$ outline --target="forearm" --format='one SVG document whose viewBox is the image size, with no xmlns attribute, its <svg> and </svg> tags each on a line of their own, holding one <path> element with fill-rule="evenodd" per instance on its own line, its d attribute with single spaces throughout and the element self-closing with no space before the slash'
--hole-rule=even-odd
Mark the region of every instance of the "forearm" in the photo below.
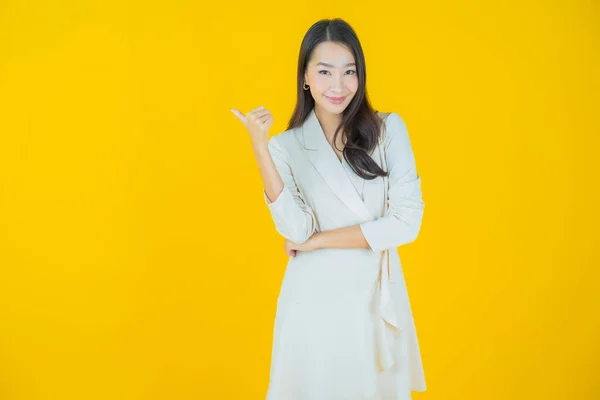
<svg viewBox="0 0 600 400">
<path fill-rule="evenodd" d="M 363 234 L 359 225 L 355 225 L 346 227 L 330 230 L 315 233 L 311 238 L 314 242 L 316 249 L 333 248 L 365 248 L 369 249 L 370 247 Z"/>
<path fill-rule="evenodd" d="M 276 167 L 269 151 L 267 143 L 263 145 L 253 145 L 253 152 L 258 165 L 265 192 L 270 202 L 274 202 L 279 196 L 284 188 L 284 184 L 282 179 L 276 168 Z"/>
<path fill-rule="evenodd" d="M 317 224 L 316 219 L 311 209 L 304 201 L 300 192 L 295 183 L 294 177 L 284 151 L 273 141 L 274 137 L 264 146 L 253 146 L 253 150 L 260 172 L 264 188 L 264 200 L 267 205 L 278 232 L 287 239 L 297 243 L 305 243 L 317 230 Z"/>
</svg>

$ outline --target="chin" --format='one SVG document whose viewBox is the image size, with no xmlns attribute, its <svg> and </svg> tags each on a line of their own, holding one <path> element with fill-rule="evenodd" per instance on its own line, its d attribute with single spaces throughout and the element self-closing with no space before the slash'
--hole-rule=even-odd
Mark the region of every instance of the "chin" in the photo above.
<svg viewBox="0 0 600 400">
<path fill-rule="evenodd" d="M 328 112 L 332 114 L 342 114 L 347 107 L 347 104 L 334 105 L 328 102 L 320 105 L 322 109 L 324 109 Z"/>
</svg>

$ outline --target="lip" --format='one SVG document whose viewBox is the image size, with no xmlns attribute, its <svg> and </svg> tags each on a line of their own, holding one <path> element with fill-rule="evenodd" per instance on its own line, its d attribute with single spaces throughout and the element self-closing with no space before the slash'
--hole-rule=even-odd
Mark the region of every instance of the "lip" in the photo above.
<svg viewBox="0 0 600 400">
<path fill-rule="evenodd" d="M 333 97 L 325 96 L 328 100 L 334 104 L 340 104 L 344 101 L 347 96 L 341 97 Z"/>
</svg>

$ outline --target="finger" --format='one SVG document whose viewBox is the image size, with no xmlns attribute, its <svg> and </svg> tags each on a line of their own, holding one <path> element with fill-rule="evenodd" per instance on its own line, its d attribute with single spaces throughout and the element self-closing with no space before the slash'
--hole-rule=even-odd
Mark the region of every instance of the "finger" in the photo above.
<svg viewBox="0 0 600 400">
<path fill-rule="evenodd" d="M 265 113 L 269 113 L 271 112 L 267 109 L 263 107 L 256 109 L 249 112 L 248 115 L 257 116 L 264 115 Z"/>
<path fill-rule="evenodd" d="M 270 115 L 266 115 L 257 119 L 257 120 L 262 124 L 268 121 L 271 117 Z"/>
<path fill-rule="evenodd" d="M 248 120 L 249 121 L 255 121 L 260 122 L 264 120 L 264 118 L 268 118 L 268 114 L 266 115 L 258 116 L 254 115 L 249 117 Z"/>
<path fill-rule="evenodd" d="M 264 106 L 259 106 L 261 107 L 258 107 L 249 111 L 248 114 L 254 114 L 261 111 L 262 110 L 266 109 L 265 108 Z"/>
<path fill-rule="evenodd" d="M 246 122 L 246 118 L 239 110 L 231 108 L 230 110 L 240 121 L 244 123 Z"/>
<path fill-rule="evenodd" d="M 253 116 L 257 118 L 260 118 L 266 115 L 271 115 L 271 112 L 268 110 L 263 110 L 265 111 L 260 111 L 253 113 Z"/>
</svg>

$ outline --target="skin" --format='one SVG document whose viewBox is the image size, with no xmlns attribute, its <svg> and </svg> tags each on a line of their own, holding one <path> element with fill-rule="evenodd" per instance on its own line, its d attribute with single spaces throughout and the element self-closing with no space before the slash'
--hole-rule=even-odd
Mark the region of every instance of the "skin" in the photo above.
<svg viewBox="0 0 600 400">
<path fill-rule="evenodd" d="M 342 45 L 331 42 L 321 42 L 314 50 L 304 75 L 304 81 L 310 88 L 310 92 L 315 102 L 315 113 L 328 141 L 332 146 L 341 162 L 345 138 L 343 134 L 338 135 L 336 146 L 332 145 L 332 141 L 335 130 L 341 121 L 343 112 L 354 96 L 358 87 L 358 82 L 355 65 L 348 65 L 356 62 L 350 51 Z M 236 109 L 231 109 L 232 113 L 242 122 L 249 133 L 252 145 L 253 153 L 257 162 L 267 197 L 275 200 L 282 192 L 284 185 L 268 150 L 269 130 L 273 123 L 273 118 L 269 110 L 261 106 L 252 110 L 245 115 Z M 311 251 L 327 248 L 369 248 L 369 244 L 365 239 L 359 225 L 346 227 L 314 233 L 305 243 L 295 243 L 285 238 L 284 249 L 287 255 L 295 257 L 298 251 Z M 327 97 L 343 97 L 347 96 L 341 104 L 332 104 Z"/>
</svg>

